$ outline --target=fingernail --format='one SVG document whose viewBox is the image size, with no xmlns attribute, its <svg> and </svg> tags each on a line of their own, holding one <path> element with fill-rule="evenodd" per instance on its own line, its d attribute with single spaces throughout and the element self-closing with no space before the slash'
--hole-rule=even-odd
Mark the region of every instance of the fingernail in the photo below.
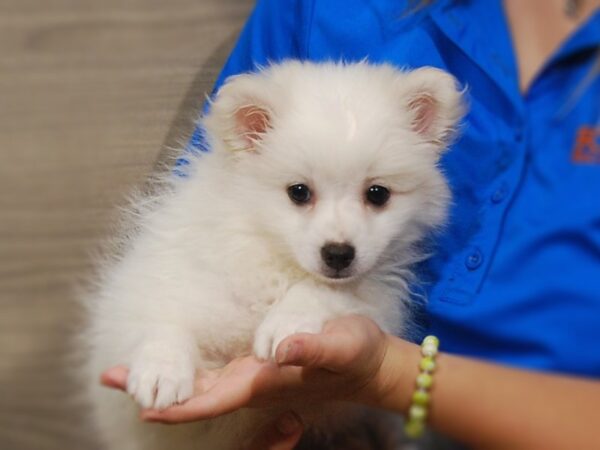
<svg viewBox="0 0 600 450">
<path fill-rule="evenodd" d="M 288 412 L 281 416 L 277 422 L 276 427 L 281 434 L 286 435 L 290 435 L 295 433 L 301 426 L 301 424 L 297 416 L 293 412 Z"/>
<path fill-rule="evenodd" d="M 287 345 L 283 353 L 278 357 L 277 362 L 279 364 L 283 364 L 295 361 L 300 353 L 300 348 L 299 344 L 292 342 Z"/>
</svg>

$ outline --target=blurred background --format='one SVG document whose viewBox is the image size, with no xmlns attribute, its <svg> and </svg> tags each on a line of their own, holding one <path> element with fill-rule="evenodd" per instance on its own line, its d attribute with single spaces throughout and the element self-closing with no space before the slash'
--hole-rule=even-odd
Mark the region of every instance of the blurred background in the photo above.
<svg viewBox="0 0 600 450">
<path fill-rule="evenodd" d="M 69 342 L 79 318 L 75 287 L 92 271 L 92 253 L 105 238 L 126 194 L 136 185 L 140 185 L 166 155 L 165 149 L 179 146 L 189 134 L 205 93 L 209 91 L 251 8 L 253 0 L 0 0 L 0 450 L 99 449 L 83 418 L 83 411 L 74 399 L 74 386 L 66 375 L 71 364 L 68 353 Z"/>
</svg>

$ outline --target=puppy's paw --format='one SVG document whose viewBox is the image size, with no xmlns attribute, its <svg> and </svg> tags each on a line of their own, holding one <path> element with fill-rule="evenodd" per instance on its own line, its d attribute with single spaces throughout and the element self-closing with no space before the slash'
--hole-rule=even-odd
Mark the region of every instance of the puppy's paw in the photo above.
<svg viewBox="0 0 600 450">
<path fill-rule="evenodd" d="M 150 356 L 146 355 L 135 360 L 131 367 L 127 382 L 127 391 L 135 400 L 138 404 L 144 408 L 164 409 L 175 404 L 184 402 L 192 396 L 194 387 L 195 370 L 191 359 L 183 355 L 174 355 Z"/>
<path fill-rule="evenodd" d="M 277 315 L 268 316 L 258 328 L 255 335 L 253 350 L 255 355 L 260 359 L 266 360 L 275 358 L 275 353 L 278 346 L 286 337 L 298 333 L 318 333 L 322 331 L 326 319 L 309 318 L 295 314 L 275 314 Z"/>
</svg>

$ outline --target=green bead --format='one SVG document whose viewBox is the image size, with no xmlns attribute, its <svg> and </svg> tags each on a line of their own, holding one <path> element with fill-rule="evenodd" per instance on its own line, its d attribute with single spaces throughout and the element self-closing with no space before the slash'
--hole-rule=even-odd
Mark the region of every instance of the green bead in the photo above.
<svg viewBox="0 0 600 450">
<path fill-rule="evenodd" d="M 426 373 L 421 373 L 416 377 L 416 382 L 417 386 L 421 388 L 426 389 L 430 388 L 433 382 L 433 379 L 431 375 Z"/>
<path fill-rule="evenodd" d="M 421 370 L 428 372 L 432 372 L 436 369 L 436 364 L 433 358 L 429 356 L 422 358 L 420 362 L 420 366 Z"/>
<path fill-rule="evenodd" d="M 429 404 L 430 399 L 430 395 L 427 391 L 421 390 L 416 390 L 413 394 L 412 399 L 412 403 L 418 405 L 425 406 Z"/>
<path fill-rule="evenodd" d="M 418 405 L 412 405 L 409 410 L 409 416 L 410 420 L 414 420 L 423 421 L 426 419 L 427 415 L 427 410 L 425 407 Z"/>
<path fill-rule="evenodd" d="M 425 426 L 424 421 L 412 420 L 408 420 L 405 424 L 404 429 L 405 433 L 408 437 L 412 439 L 416 439 L 422 436 L 424 432 Z"/>
<path fill-rule="evenodd" d="M 436 348 L 439 347 L 439 340 L 436 336 L 430 335 L 425 337 L 422 343 L 422 345 L 426 345 L 430 344 L 435 346 Z"/>
<path fill-rule="evenodd" d="M 421 348 L 421 353 L 422 355 L 427 357 L 431 357 L 435 356 L 438 352 L 438 349 L 433 344 L 429 343 L 430 344 L 423 345 Z"/>
</svg>

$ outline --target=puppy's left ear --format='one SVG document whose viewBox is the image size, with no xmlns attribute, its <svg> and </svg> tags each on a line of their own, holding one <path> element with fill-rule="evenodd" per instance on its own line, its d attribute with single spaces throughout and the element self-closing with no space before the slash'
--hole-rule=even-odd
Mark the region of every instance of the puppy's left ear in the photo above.
<svg viewBox="0 0 600 450">
<path fill-rule="evenodd" d="M 263 73 L 239 75 L 229 78 L 223 86 L 217 93 L 214 100 L 211 104 L 209 113 L 203 120 L 205 127 L 214 138 L 220 139 L 228 150 L 235 151 L 257 151 L 266 134 L 272 128 L 273 114 L 273 109 L 271 105 L 271 93 L 266 88 L 268 84 L 267 76 Z"/>
<path fill-rule="evenodd" d="M 459 89 L 457 80 L 449 74 L 441 70 L 429 67 L 425 67 L 406 73 L 401 88 L 405 106 L 409 113 L 411 128 L 424 139 L 434 145 L 440 152 L 444 150 L 450 142 L 460 121 L 466 110 L 463 98 L 463 94 Z"/>
</svg>

